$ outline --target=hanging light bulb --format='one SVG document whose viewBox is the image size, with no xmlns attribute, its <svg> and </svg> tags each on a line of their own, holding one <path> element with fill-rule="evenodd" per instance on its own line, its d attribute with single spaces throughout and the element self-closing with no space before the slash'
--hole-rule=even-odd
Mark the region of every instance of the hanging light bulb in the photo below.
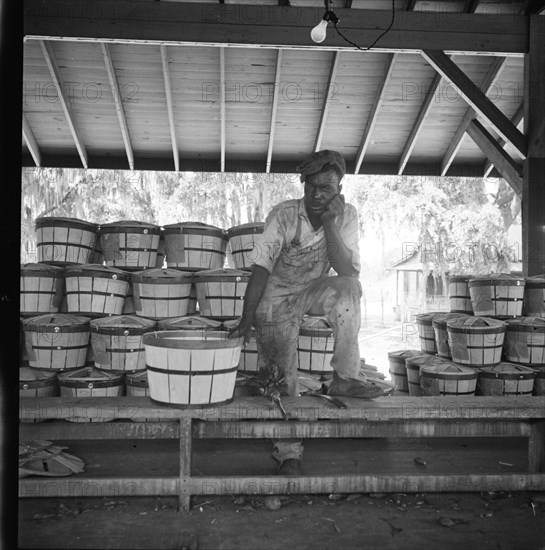
<svg viewBox="0 0 545 550">
<path fill-rule="evenodd" d="M 336 15 L 331 9 L 332 5 L 332 0 L 325 0 L 324 2 L 326 9 L 326 11 L 321 21 L 312 29 L 311 33 L 311 39 L 316 43 L 320 43 L 324 41 L 326 37 L 327 26 L 330 21 L 335 25 L 339 22 L 339 18 Z"/>
<path fill-rule="evenodd" d="M 324 19 L 322 19 L 319 24 L 315 26 L 312 30 L 310 34 L 312 40 L 316 43 L 320 43 L 324 41 L 326 37 L 326 32 L 328 21 Z"/>
</svg>

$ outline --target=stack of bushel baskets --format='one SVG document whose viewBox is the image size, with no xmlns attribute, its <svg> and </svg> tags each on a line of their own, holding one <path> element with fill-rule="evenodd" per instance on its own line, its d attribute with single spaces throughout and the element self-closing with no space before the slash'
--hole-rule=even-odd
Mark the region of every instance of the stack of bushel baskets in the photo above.
<svg viewBox="0 0 545 550">
<path fill-rule="evenodd" d="M 450 312 L 435 312 L 416 315 L 421 349 L 406 349 L 389 352 L 390 373 L 398 395 L 424 396 L 437 395 L 491 395 L 496 396 L 545 395 L 545 275 L 524 278 L 509 274 L 493 274 L 484 276 L 457 275 L 449 279 Z"/>
</svg>

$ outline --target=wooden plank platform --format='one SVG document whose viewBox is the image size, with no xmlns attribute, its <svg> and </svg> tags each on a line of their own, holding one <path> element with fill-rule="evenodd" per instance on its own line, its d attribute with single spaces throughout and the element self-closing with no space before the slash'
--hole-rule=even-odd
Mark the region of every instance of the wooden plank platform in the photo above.
<svg viewBox="0 0 545 550">
<path fill-rule="evenodd" d="M 276 493 L 474 491 L 491 490 L 545 490 L 545 397 L 383 397 L 375 400 L 342 399 L 350 406 L 341 410 L 328 401 L 312 397 L 286 398 L 282 400 L 290 419 L 285 421 L 279 408 L 266 398 L 252 397 L 237 398 L 231 403 L 204 408 L 177 408 L 154 403 L 151 399 L 126 397 L 89 399 L 49 398 L 22 398 L 20 404 L 20 436 L 21 440 L 38 439 L 67 440 L 149 440 L 179 440 L 179 476 L 108 477 L 79 475 L 68 478 L 22 478 L 18 484 L 21 497 L 73 496 L 127 496 L 178 495 L 181 509 L 188 510 L 192 495 L 221 494 L 272 494 Z M 443 473 L 373 474 L 357 475 L 346 473 L 303 476 L 196 476 L 192 469 L 193 441 L 197 439 L 262 439 L 291 437 L 306 438 L 413 438 L 512 437 L 527 438 L 527 472 L 484 473 L 468 472 L 463 474 Z M 65 422 L 80 418 L 91 419 L 95 422 Z"/>
</svg>

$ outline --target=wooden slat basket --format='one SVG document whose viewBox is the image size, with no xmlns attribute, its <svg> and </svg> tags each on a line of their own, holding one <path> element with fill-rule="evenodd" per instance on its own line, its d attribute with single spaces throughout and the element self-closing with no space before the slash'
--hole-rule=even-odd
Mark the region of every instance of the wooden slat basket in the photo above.
<svg viewBox="0 0 545 550">
<path fill-rule="evenodd" d="M 121 315 L 129 287 L 130 273 L 114 268 L 97 264 L 78 265 L 65 268 L 65 280 L 67 307 L 68 313 L 80 314 L 92 317 L 112 315 Z"/>
<path fill-rule="evenodd" d="M 453 312 L 449 313 L 444 313 L 435 315 L 432 320 L 432 325 L 433 327 L 436 345 L 438 355 L 445 358 L 451 358 L 451 352 L 448 343 L 447 321 L 453 319 L 463 317 L 468 317 L 468 313 L 458 313 Z"/>
<path fill-rule="evenodd" d="M 327 318 L 323 317 L 306 317 L 301 324 L 299 331 L 299 336 L 297 348 L 298 354 L 298 370 L 309 373 L 319 374 L 332 372 L 331 361 L 335 345 L 335 341 L 332 328 Z"/>
<path fill-rule="evenodd" d="M 62 373 L 58 375 L 60 391 L 60 396 L 70 398 L 87 398 L 118 397 L 122 395 L 124 390 L 124 378 L 122 374 L 103 371 L 91 366 L 88 366 L 83 368 L 68 372 Z M 99 403 L 93 400 L 88 408 L 88 415 L 79 417 L 72 417 L 66 420 L 76 422 L 100 422 L 111 421 L 111 419 L 106 420 Z"/>
<path fill-rule="evenodd" d="M 64 287 L 64 267 L 50 265 L 42 263 L 27 263 L 20 266 L 20 312 L 22 316 L 35 316 L 46 313 L 53 313 L 58 312 L 63 299 Z"/>
<path fill-rule="evenodd" d="M 227 235 L 225 231 L 217 227 L 199 222 L 183 222 L 181 223 L 165 225 L 163 229 L 165 245 L 167 267 L 181 269 L 189 271 L 198 271 L 222 268 L 224 266 L 227 244 Z"/>
<path fill-rule="evenodd" d="M 30 367 L 21 367 L 19 370 L 19 398 L 36 397 L 55 397 L 59 395 L 59 391 L 57 375 L 55 372 L 29 368 Z M 31 423 L 42 422 L 42 420 L 32 419 L 22 419 L 21 422 Z"/>
<path fill-rule="evenodd" d="M 407 373 L 408 389 L 410 396 L 422 396 L 421 383 L 421 367 L 428 365 L 434 365 L 438 366 L 450 364 L 452 362 L 439 356 L 429 355 L 424 355 L 407 357 L 405 361 Z"/>
<path fill-rule="evenodd" d="M 522 311 L 525 283 L 525 278 L 502 273 L 473 278 L 468 281 L 473 311 L 476 316 L 489 316 L 501 319 L 513 318 L 522 315 Z"/>
<path fill-rule="evenodd" d="M 470 275 L 456 275 L 448 278 L 448 291 L 450 308 L 450 312 L 455 313 L 465 313 L 472 315 L 473 311 L 468 283 L 471 277 Z"/>
<path fill-rule="evenodd" d="M 156 321 L 135 316 L 125 316 L 121 315 L 93 320 L 90 322 L 91 338 L 91 344 L 94 354 L 94 363 L 97 368 L 108 371 L 125 373 L 129 372 L 142 371 L 146 369 L 145 349 L 143 343 L 143 335 L 156 327 Z"/>
<path fill-rule="evenodd" d="M 217 320 L 201 316 L 191 315 L 159 320 L 157 324 L 157 330 L 184 330 L 207 331 L 215 331 L 222 330 L 223 325 L 222 321 Z"/>
<path fill-rule="evenodd" d="M 506 323 L 500 320 L 486 317 L 469 317 L 465 318 L 458 318 L 447 321 L 448 342 L 453 361 L 466 366 L 478 368 L 497 365 L 501 362 L 502 352 L 506 329 Z"/>
<path fill-rule="evenodd" d="M 265 224 L 262 222 L 255 222 L 234 226 L 227 230 L 229 250 L 228 258 L 230 265 L 236 269 L 251 269 L 252 265 L 259 259 L 261 252 L 259 243 L 260 236 L 263 232 Z"/>
<path fill-rule="evenodd" d="M 151 399 L 162 403 L 186 408 L 193 407 L 203 407 L 231 401 L 233 397 L 242 343 L 242 339 L 230 339 L 225 331 L 212 331 L 195 333 L 195 331 L 160 331 L 144 334 L 144 343 L 146 350 L 147 370 Z"/>
<path fill-rule="evenodd" d="M 418 328 L 419 338 L 420 338 L 421 350 L 428 353 L 433 354 L 437 353 L 434 329 L 432 323 L 434 316 L 443 312 L 429 312 L 415 315 L 415 320 Z"/>
<path fill-rule="evenodd" d="M 439 364 L 423 365 L 420 370 L 421 378 L 421 390 L 423 396 L 437 396 L 441 395 L 445 396 L 460 395 L 466 396 L 475 394 L 478 375 L 477 370 L 452 363 L 451 363 L 449 364 Z"/>
<path fill-rule="evenodd" d="M 507 325 L 504 346 L 505 359 L 509 362 L 519 363 L 530 366 L 545 366 L 545 318 L 537 317 L 521 317 L 514 319 L 506 320 Z"/>
<path fill-rule="evenodd" d="M 534 369 L 527 367 L 506 362 L 503 362 L 493 367 L 486 367 L 479 370 L 478 383 L 478 395 L 506 396 L 513 395 L 532 395 L 536 373 Z"/>
<path fill-rule="evenodd" d="M 133 287 L 133 298 L 136 315 L 153 319 L 173 318 L 183 316 L 187 314 L 193 277 L 193 273 L 166 268 L 157 268 L 134 273 L 131 278 Z"/>
<path fill-rule="evenodd" d="M 42 217 L 35 220 L 35 225 L 37 241 L 37 258 L 39 263 L 48 263 L 63 266 L 74 264 L 88 264 L 94 250 L 97 237 L 98 225 L 74 218 L 58 217 Z"/>
<path fill-rule="evenodd" d="M 409 386 L 407 376 L 407 372 L 406 359 L 410 357 L 428 357 L 429 355 L 420 350 L 408 349 L 399 350 L 388 352 L 389 372 L 396 391 L 405 393 L 409 393 Z"/>
<path fill-rule="evenodd" d="M 126 395 L 133 397 L 146 397 L 150 395 L 148 378 L 148 374 L 146 370 L 132 373 L 127 373 L 124 379 L 125 383 Z"/>
<path fill-rule="evenodd" d="M 214 270 L 206 270 L 195 273 L 195 283 L 200 314 L 215 319 L 223 320 L 239 318 L 242 315 L 244 298 L 246 289 L 250 276 L 248 271 L 229 269 L 218 269 Z"/>
<path fill-rule="evenodd" d="M 131 220 L 124 220 L 105 224 L 100 224 L 99 231 L 101 245 L 106 265 L 130 271 L 148 269 L 156 267 L 161 228 L 157 225 Z"/>
<path fill-rule="evenodd" d="M 47 314 L 23 320 L 23 330 L 25 334 L 25 347 L 30 367 L 55 371 L 59 371 L 79 368 L 85 365 L 90 336 L 89 318 L 70 314 L 55 313 L 57 314 Z"/>
<path fill-rule="evenodd" d="M 258 353 L 255 328 L 252 326 L 248 341 L 243 346 L 241 350 L 240 360 L 238 368 L 239 373 L 255 373 L 259 371 L 258 360 L 259 360 Z M 233 320 L 227 320 L 223 322 L 223 329 L 230 332 L 239 324 L 240 319 Z"/>
<path fill-rule="evenodd" d="M 526 282 L 524 291 L 523 310 L 524 315 L 530 317 L 540 317 L 545 318 L 545 275 L 535 276 L 526 278 Z"/>
</svg>

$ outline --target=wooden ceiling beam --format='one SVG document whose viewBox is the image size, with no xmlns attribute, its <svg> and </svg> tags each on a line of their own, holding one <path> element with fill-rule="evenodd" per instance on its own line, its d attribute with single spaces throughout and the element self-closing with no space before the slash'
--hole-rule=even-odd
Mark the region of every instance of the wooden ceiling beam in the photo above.
<svg viewBox="0 0 545 550">
<path fill-rule="evenodd" d="M 25 115 L 23 114 L 22 120 L 23 122 L 22 132 L 23 138 L 32 157 L 36 166 L 39 167 L 41 166 L 41 153 L 37 141 Z"/>
<path fill-rule="evenodd" d="M 318 130 L 315 140 L 314 147 L 315 152 L 320 150 L 325 129 L 330 103 L 330 98 L 334 90 L 337 69 L 340 56 L 340 52 L 335 51 L 333 54 L 333 59 L 330 68 L 327 87 L 325 94 Z"/>
<path fill-rule="evenodd" d="M 456 86 L 460 94 L 473 109 L 493 127 L 495 131 L 507 141 L 511 143 L 521 158 L 525 158 L 527 146 L 525 137 L 511 122 L 486 96 L 449 57 L 440 51 L 424 50 L 422 54 L 434 68 L 448 80 Z"/>
<path fill-rule="evenodd" d="M 177 143 L 172 96 L 170 74 L 166 46 L 161 45 L 160 50 L 162 66 L 163 78 L 165 89 L 168 116 L 171 139 L 173 156 L 175 170 L 176 172 L 180 171 L 180 160 L 179 151 Z"/>
<path fill-rule="evenodd" d="M 478 120 L 472 120 L 468 126 L 467 133 L 475 142 L 487 157 L 497 168 L 501 175 L 513 189 L 518 196 L 522 197 L 522 170 L 492 136 Z"/>
<path fill-rule="evenodd" d="M 226 139 L 226 120 L 225 115 L 226 107 L 225 103 L 226 99 L 225 86 L 225 48 L 221 46 L 220 51 L 220 171 L 225 173 Z"/>
<path fill-rule="evenodd" d="M 134 156 L 125 114 L 121 97 L 121 95 L 109 47 L 109 45 L 105 43 L 101 43 L 100 45 L 106 68 L 113 98 L 126 153 L 130 171 L 134 169 Z"/>
<path fill-rule="evenodd" d="M 511 121 L 517 128 L 523 120 L 524 112 L 524 105 L 522 102 L 517 109 L 517 110 L 511 119 Z M 491 171 L 494 167 L 494 165 L 491 161 L 486 161 L 483 171 L 483 177 L 487 178 Z M 499 147 L 503 147 L 507 144 L 501 137 L 498 141 Z"/>
<path fill-rule="evenodd" d="M 442 175 L 446 174 L 449 168 L 460 148 L 467 129 L 472 120 L 476 117 L 476 112 L 472 107 L 468 107 L 465 114 L 452 139 L 448 146 L 442 161 Z M 489 93 L 495 80 L 503 69 L 507 60 L 504 56 L 495 59 L 486 74 L 482 82 L 480 83 L 479 88 L 485 95 Z"/>
<path fill-rule="evenodd" d="M 73 115 L 70 105 L 64 93 L 64 85 L 55 56 L 52 45 L 48 42 L 41 40 L 39 42 L 53 82 L 58 92 L 58 97 L 77 150 L 84 168 L 88 168 L 87 155 L 86 149 Z"/>
<path fill-rule="evenodd" d="M 278 102 L 282 59 L 282 48 L 277 51 L 275 75 L 272 106 L 271 111 L 271 115 L 267 153 L 266 168 L 266 173 L 270 173 L 275 133 Z"/>
<path fill-rule="evenodd" d="M 354 174 L 358 174 L 362 165 L 365 154 L 369 145 L 372 133 L 377 121 L 377 118 L 384 100 L 385 92 L 393 72 L 393 70 L 398 54 L 387 54 L 386 61 L 384 68 L 383 77 L 376 94 L 374 103 L 369 114 L 356 157 Z"/>
<path fill-rule="evenodd" d="M 402 174 L 422 129 L 426 118 L 430 111 L 436 91 L 443 79 L 439 73 L 436 73 L 429 88 L 425 99 L 421 107 L 414 123 L 412 127 L 408 138 L 403 149 L 399 163 L 398 171 L 398 175 Z"/>
<path fill-rule="evenodd" d="M 355 49 L 336 33 L 331 32 L 323 43 L 317 44 L 310 39 L 310 30 L 317 24 L 317 12 L 315 7 L 198 3 L 134 1 L 123 3 L 106 0 L 93 0 L 91 6 L 77 1 L 74 5 L 64 0 L 25 0 L 24 31 L 26 37 L 92 41 L 103 40 L 111 42 L 156 42 L 175 45 L 200 45 L 319 49 Z M 391 29 L 381 38 L 374 51 L 413 52 L 425 49 L 446 51 L 450 54 L 475 52 L 475 53 L 522 56 L 528 49 L 528 23 L 526 15 L 498 15 L 437 12 L 405 11 L 402 17 L 396 17 Z M 336 13 L 341 20 L 340 29 L 354 42 L 363 48 L 372 42 L 391 24 L 391 10 L 377 10 L 335 8 Z"/>
</svg>

